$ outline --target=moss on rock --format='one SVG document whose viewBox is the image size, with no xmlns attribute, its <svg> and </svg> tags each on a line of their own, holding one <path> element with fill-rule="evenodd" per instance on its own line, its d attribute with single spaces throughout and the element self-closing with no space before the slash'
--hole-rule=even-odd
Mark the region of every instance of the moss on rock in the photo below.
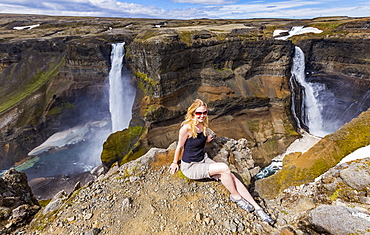
<svg viewBox="0 0 370 235">
<path fill-rule="evenodd" d="M 150 78 L 148 75 L 139 71 L 136 72 L 136 77 L 138 81 L 138 88 L 142 90 L 144 93 L 145 94 L 152 94 L 155 89 L 155 87 L 158 83 L 159 82 L 155 80 Z"/>
<path fill-rule="evenodd" d="M 49 61 L 50 59 L 49 67 L 43 71 L 39 70 L 35 71 L 34 76 L 29 79 L 28 83 L 24 86 L 15 87 L 15 91 L 8 94 L 0 98 L 0 114 L 12 108 L 17 104 L 22 101 L 30 97 L 30 95 L 36 91 L 41 87 L 48 82 L 59 73 L 62 67 L 65 63 L 65 59 L 64 54 L 54 57 L 50 55 Z"/>
<path fill-rule="evenodd" d="M 141 138 L 145 132 L 146 129 L 140 126 L 133 126 L 135 127 L 130 127 L 124 130 L 116 132 L 111 134 L 105 142 L 103 146 L 103 150 L 101 156 L 101 161 L 105 166 L 109 167 L 115 162 L 119 162 L 121 165 L 127 162 L 135 159 L 144 154 L 147 150 L 141 143 Z"/>
<path fill-rule="evenodd" d="M 297 186 L 306 183 L 311 182 L 316 178 L 340 162 L 340 160 L 357 149 L 366 146 L 370 144 L 370 110 L 367 110 L 351 121 L 340 128 L 339 130 L 332 134 L 325 137 L 310 149 L 303 154 L 292 154 L 287 156 L 284 160 L 282 169 L 274 175 L 265 179 L 260 180 L 256 182 L 256 189 L 262 197 L 272 198 L 277 196 L 285 189 L 291 186 Z"/>
</svg>

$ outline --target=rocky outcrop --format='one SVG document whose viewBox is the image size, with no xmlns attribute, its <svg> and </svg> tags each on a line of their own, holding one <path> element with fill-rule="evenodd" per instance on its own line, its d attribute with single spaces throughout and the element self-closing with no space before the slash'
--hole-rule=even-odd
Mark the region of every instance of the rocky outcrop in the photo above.
<svg viewBox="0 0 370 235">
<path fill-rule="evenodd" d="M 103 150 L 101 154 L 101 160 L 104 165 L 109 168 L 113 163 L 117 162 L 121 165 L 130 161 L 136 159 L 146 153 L 148 150 L 142 142 L 143 137 L 146 133 L 146 130 L 141 126 L 137 126 L 135 127 L 129 127 L 122 131 L 118 131 L 110 135 L 106 141 L 105 141 L 103 146 Z"/>
<path fill-rule="evenodd" d="M 280 214 L 282 220 L 291 221 L 293 225 L 298 227 L 303 231 L 309 234 L 323 233 L 332 234 L 367 234 L 370 228 L 369 224 L 370 218 L 369 212 L 370 206 L 370 199 L 367 186 L 370 184 L 370 178 L 369 158 L 366 158 L 337 165 L 318 178 L 315 182 L 310 183 L 288 188 L 276 201 L 280 200 L 280 208 L 285 212 Z"/>
<path fill-rule="evenodd" d="M 283 161 L 283 167 L 280 171 L 268 178 L 260 180 L 256 182 L 256 189 L 263 198 L 273 198 L 277 196 L 290 186 L 297 186 L 306 183 L 311 182 L 332 167 L 339 163 L 341 159 L 359 148 L 366 146 L 370 144 L 370 108 L 368 111 L 364 112 L 358 117 L 354 119 L 349 123 L 342 126 L 339 130 L 332 134 L 327 136 L 320 141 L 306 152 L 302 154 L 300 153 L 293 153 L 285 157 Z"/>
<path fill-rule="evenodd" d="M 244 211 L 231 202 L 225 197 L 226 191 L 220 183 L 215 181 L 194 181 L 187 179 L 179 172 L 174 175 L 169 174 L 166 166 L 169 160 L 173 158 L 175 143 L 167 149 L 151 149 L 143 156 L 135 160 L 122 165 L 114 164 L 107 174 L 101 176 L 92 184 L 75 192 L 69 196 L 62 192 L 57 195 L 45 209 L 38 214 L 28 227 L 22 230 L 28 234 L 32 234 L 37 227 L 49 234 L 73 234 L 78 230 L 86 233 L 94 231 L 104 232 L 110 234 L 142 234 L 155 233 L 170 234 L 179 229 L 186 234 L 217 231 L 227 234 L 237 231 L 242 233 L 246 231 L 262 233 L 269 233 L 273 231 L 272 227 L 264 224 L 253 214 L 245 215 Z M 218 152 L 219 146 L 224 142 L 222 153 L 242 150 L 239 154 L 247 154 L 249 148 L 245 147 L 245 140 L 220 139 L 215 144 L 207 146 L 209 151 Z M 249 169 L 253 169 L 253 163 L 249 162 Z M 46 223 L 45 218 L 54 217 Z M 236 157 L 237 164 L 243 164 Z M 109 204 L 110 210 L 105 209 Z M 135 223 L 138 219 L 141 223 Z M 117 223 L 118 217 L 121 222 Z"/>
<path fill-rule="evenodd" d="M 369 230 L 369 197 L 366 186 L 370 177 L 369 164 L 369 158 L 342 164 L 331 169 L 316 181 L 311 183 L 289 188 L 279 197 L 264 201 L 257 193 L 252 191 L 255 200 L 271 214 L 277 221 L 274 227 L 262 223 L 253 213 L 249 213 L 238 207 L 228 199 L 229 194 L 219 181 L 195 181 L 187 179 L 180 172 L 174 175 L 168 174 L 168 163 L 173 157 L 175 144 L 166 149 L 151 149 L 143 156 L 135 160 L 122 165 L 114 164 L 107 174 L 100 176 L 95 182 L 68 195 L 62 192 L 55 196 L 49 205 L 39 212 L 29 226 L 20 229 L 16 232 L 27 234 L 45 233 L 50 234 L 73 234 L 77 233 L 94 234 L 151 234 L 155 233 L 166 234 L 180 233 L 189 234 L 299 234 L 348 234 L 353 233 L 364 234 Z M 245 140 L 218 139 L 215 144 L 208 146 L 210 152 L 215 151 L 221 156 L 242 154 L 248 157 L 248 149 L 245 145 Z M 244 163 L 237 158 L 229 157 L 228 163 L 234 170 Z M 254 171 L 250 161 L 250 167 L 246 167 L 245 171 Z"/>
<path fill-rule="evenodd" d="M 12 231 L 21 226 L 23 226 L 30 222 L 35 214 L 39 211 L 40 207 L 37 201 L 34 197 L 30 188 L 27 182 L 27 177 L 24 173 L 13 170 L 8 170 L 0 179 L 0 233 L 6 233 L 8 234 Z"/>
</svg>

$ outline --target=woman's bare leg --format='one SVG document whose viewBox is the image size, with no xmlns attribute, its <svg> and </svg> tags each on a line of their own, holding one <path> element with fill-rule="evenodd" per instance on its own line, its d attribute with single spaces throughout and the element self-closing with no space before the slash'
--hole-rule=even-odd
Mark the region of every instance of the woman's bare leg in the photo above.
<svg viewBox="0 0 370 235">
<path fill-rule="evenodd" d="M 231 196 L 236 200 L 240 200 L 238 199 L 243 198 L 253 205 L 255 209 L 259 209 L 260 207 L 253 198 L 247 189 L 241 181 L 237 178 L 235 176 L 232 172 L 231 174 L 230 168 L 224 163 L 211 163 L 209 169 L 209 173 L 211 176 L 216 174 L 220 174 L 220 179 L 223 185 L 228 189 L 231 194 Z"/>
<path fill-rule="evenodd" d="M 253 205 L 256 210 L 260 208 L 260 207 L 251 195 L 250 193 L 243 183 L 232 173 L 231 174 L 234 180 L 238 193 L 246 200 Z"/>
<path fill-rule="evenodd" d="M 237 189 L 236 185 L 231 172 L 228 166 L 224 163 L 211 163 L 209 167 L 209 173 L 211 176 L 217 174 L 221 175 L 220 176 L 220 179 L 222 183 L 231 194 L 233 198 L 235 198 L 237 200 L 241 198 L 241 196 Z"/>
<path fill-rule="evenodd" d="M 224 163 L 211 163 L 209 169 L 209 173 L 211 176 L 216 174 L 220 174 L 220 179 L 223 184 L 230 192 L 233 199 L 237 201 L 242 198 L 249 202 L 254 207 L 256 214 L 260 217 L 262 221 L 269 223 L 271 225 L 275 223 L 275 220 L 265 213 L 262 209 L 256 202 L 242 182 L 231 172 L 228 166 Z"/>
</svg>

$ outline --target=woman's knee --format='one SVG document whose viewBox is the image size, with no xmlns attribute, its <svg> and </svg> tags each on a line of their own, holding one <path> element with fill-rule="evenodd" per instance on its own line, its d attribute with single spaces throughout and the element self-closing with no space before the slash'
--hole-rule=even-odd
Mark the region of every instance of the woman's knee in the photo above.
<svg viewBox="0 0 370 235">
<path fill-rule="evenodd" d="M 220 174 L 224 174 L 227 173 L 225 174 L 231 173 L 230 169 L 227 164 L 220 162 L 219 163 L 215 163 L 215 167 L 216 167 Z"/>
</svg>

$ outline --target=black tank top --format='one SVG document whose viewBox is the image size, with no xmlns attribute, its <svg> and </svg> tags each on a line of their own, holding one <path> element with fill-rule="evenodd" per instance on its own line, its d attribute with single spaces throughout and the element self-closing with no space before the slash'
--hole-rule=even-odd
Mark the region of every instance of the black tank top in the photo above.
<svg viewBox="0 0 370 235">
<path fill-rule="evenodd" d="M 182 161 L 189 163 L 192 162 L 198 162 L 203 160 L 204 158 L 204 149 L 207 138 L 205 136 L 202 131 L 201 133 L 197 133 L 197 137 L 195 138 L 189 137 L 186 141 L 184 145 L 184 152 L 182 157 Z"/>
</svg>

